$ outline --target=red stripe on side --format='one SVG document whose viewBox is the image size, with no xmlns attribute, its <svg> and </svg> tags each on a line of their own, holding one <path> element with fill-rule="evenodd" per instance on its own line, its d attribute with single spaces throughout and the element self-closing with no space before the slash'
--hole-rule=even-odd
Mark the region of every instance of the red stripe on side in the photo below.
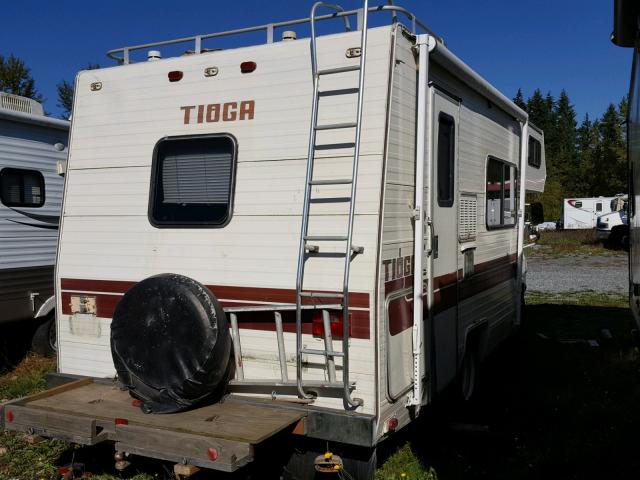
<svg viewBox="0 0 640 480">
<path fill-rule="evenodd" d="M 72 293 L 66 290 L 72 290 L 80 292 L 102 292 L 100 293 L 82 293 L 96 298 L 97 316 L 104 318 L 112 318 L 116 307 L 125 292 L 135 284 L 134 282 L 69 279 L 61 279 L 61 286 L 62 314 L 71 315 L 71 297 Z M 207 286 L 220 300 L 223 308 L 243 306 L 260 306 L 262 302 L 284 303 L 295 304 L 295 290 L 254 288 L 247 287 Z M 268 331 L 275 331 L 275 324 L 273 314 L 261 312 L 238 313 L 238 323 L 241 328 Z M 369 311 L 358 311 L 350 311 L 350 329 L 352 338 L 370 339 L 370 328 Z M 369 308 L 369 295 L 365 293 L 350 293 L 349 298 L 351 307 Z M 287 311 L 282 313 L 284 332 L 295 332 L 295 311 Z M 337 299 L 333 297 L 304 297 L 304 304 L 318 304 L 337 303 Z M 312 311 L 305 311 L 303 315 L 303 333 L 312 333 Z"/>
</svg>

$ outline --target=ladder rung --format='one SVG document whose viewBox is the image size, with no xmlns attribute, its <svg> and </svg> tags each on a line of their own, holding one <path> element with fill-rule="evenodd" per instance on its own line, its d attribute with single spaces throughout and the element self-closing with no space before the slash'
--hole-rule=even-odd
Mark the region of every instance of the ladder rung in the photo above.
<svg viewBox="0 0 640 480">
<path fill-rule="evenodd" d="M 344 356 L 342 352 L 334 352 L 336 351 L 329 352 L 325 351 L 327 350 L 315 349 L 310 349 L 306 348 L 300 350 L 300 353 L 303 354 L 315 355 L 328 356 L 340 357 Z"/>
<path fill-rule="evenodd" d="M 359 92 L 359 88 L 346 88 L 344 89 L 338 89 L 321 91 L 317 92 L 319 97 L 324 97 L 341 95 L 354 94 Z"/>
<path fill-rule="evenodd" d="M 353 183 L 352 179 L 346 178 L 344 179 L 334 179 L 316 180 L 312 180 L 308 183 L 311 185 L 338 185 L 351 184 Z"/>
<path fill-rule="evenodd" d="M 315 149 L 318 150 L 325 150 L 340 149 L 353 148 L 355 147 L 355 143 L 351 142 L 346 142 L 348 143 L 337 143 L 331 144 L 315 145 Z"/>
<path fill-rule="evenodd" d="M 350 122 L 348 123 L 338 123 L 334 124 L 318 125 L 314 128 L 317 130 L 330 130 L 335 129 L 354 128 L 357 126 L 357 122 Z"/>
<path fill-rule="evenodd" d="M 306 236 L 303 238 L 307 241 L 344 241 L 348 240 L 348 236 Z"/>
<path fill-rule="evenodd" d="M 316 73 L 319 75 L 325 75 L 341 73 L 360 70 L 360 65 L 353 65 L 351 66 L 339 67 L 321 70 L 320 70 Z"/>
<path fill-rule="evenodd" d="M 344 298 L 344 295 L 341 293 L 319 292 L 300 292 L 300 296 L 306 297 L 327 298 Z"/>
</svg>

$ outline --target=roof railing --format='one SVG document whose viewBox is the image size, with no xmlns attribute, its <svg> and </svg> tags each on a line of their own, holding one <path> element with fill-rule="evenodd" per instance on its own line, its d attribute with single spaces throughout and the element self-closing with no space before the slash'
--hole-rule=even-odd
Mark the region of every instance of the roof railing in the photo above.
<svg viewBox="0 0 640 480">
<path fill-rule="evenodd" d="M 202 41 L 213 38 L 226 37 L 261 31 L 266 33 L 266 43 L 274 43 L 274 29 L 309 23 L 311 18 L 303 18 L 225 31 L 142 44 L 109 50 L 106 55 L 122 64 L 131 64 L 131 52 L 157 47 L 185 43 L 193 43 L 194 48 L 193 53 L 198 54 L 203 53 Z M 397 13 L 403 14 L 410 22 L 411 32 L 416 35 L 418 28 L 426 33 L 435 37 L 438 41 L 443 42 L 442 38 L 437 35 L 423 23 L 410 11 L 400 6 L 390 4 L 376 6 L 368 8 L 369 13 L 382 12 L 390 12 L 392 16 L 392 23 L 397 22 Z M 347 10 L 315 17 L 315 21 L 326 20 L 344 17 L 348 23 L 348 17 L 356 17 L 358 31 L 362 28 L 363 13 L 362 9 Z"/>
</svg>

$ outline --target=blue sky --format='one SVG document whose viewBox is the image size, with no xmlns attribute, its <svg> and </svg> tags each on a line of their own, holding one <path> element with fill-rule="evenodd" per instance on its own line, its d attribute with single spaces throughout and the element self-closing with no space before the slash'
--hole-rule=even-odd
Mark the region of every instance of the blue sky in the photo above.
<svg viewBox="0 0 640 480">
<path fill-rule="evenodd" d="M 501 0 L 471 0 L 445 1 L 405 0 L 396 2 L 415 12 L 418 17 L 444 38 L 449 48 L 510 98 L 520 86 L 528 96 L 536 88 L 558 95 L 562 87 L 568 91 L 580 119 L 587 113 L 598 117 L 611 102 L 617 103 L 628 89 L 631 51 L 612 46 L 609 40 L 612 24 L 612 0 L 545 0 L 535 1 Z M 25 0 L 21 2 L 3 2 L 0 35 L 0 55 L 13 53 L 23 59 L 31 69 L 38 89 L 46 97 L 45 110 L 59 116 L 55 85 L 63 79 L 72 80 L 76 72 L 91 62 L 110 67 L 114 63 L 104 55 L 107 50 L 127 45 L 210 32 L 307 16 L 313 1 L 303 0 L 245 0 L 225 1 L 113 0 L 104 2 L 69 0 L 48 1 Z M 341 4 L 348 8 L 360 7 L 361 2 L 346 0 Z M 233 45 L 226 41 L 222 46 L 227 48 Z M 303 34 L 302 27 L 298 27 L 299 37 Z M 219 45 L 211 42 L 205 46 Z"/>
</svg>

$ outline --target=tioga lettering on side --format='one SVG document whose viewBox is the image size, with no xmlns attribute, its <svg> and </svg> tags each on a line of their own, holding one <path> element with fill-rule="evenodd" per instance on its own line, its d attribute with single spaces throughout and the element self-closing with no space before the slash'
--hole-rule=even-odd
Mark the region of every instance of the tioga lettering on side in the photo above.
<svg viewBox="0 0 640 480">
<path fill-rule="evenodd" d="M 199 123 L 213 123 L 221 121 L 251 120 L 254 118 L 255 100 L 245 100 L 247 101 L 221 103 L 202 105 L 181 106 L 180 109 L 184 114 L 184 124 Z"/>
</svg>

